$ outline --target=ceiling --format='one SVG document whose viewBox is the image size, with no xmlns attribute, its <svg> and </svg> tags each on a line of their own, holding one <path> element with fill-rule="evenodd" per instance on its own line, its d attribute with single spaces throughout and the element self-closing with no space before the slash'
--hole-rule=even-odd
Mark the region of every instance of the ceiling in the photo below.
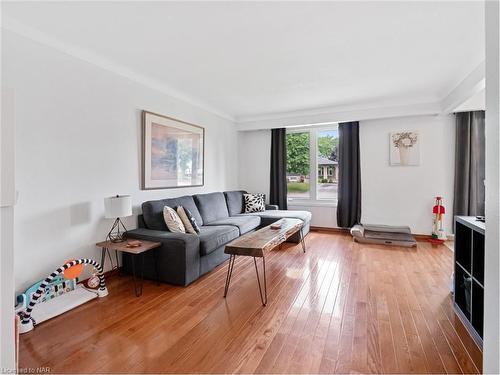
<svg viewBox="0 0 500 375">
<path fill-rule="evenodd" d="M 59 2 L 3 3 L 3 16 L 29 26 L 61 43 L 83 49 L 156 82 L 234 118 L 331 106 L 361 106 L 370 107 L 424 103 L 441 100 L 477 66 L 484 60 L 484 10 L 481 1 L 415 1 L 363 2 Z"/>
</svg>

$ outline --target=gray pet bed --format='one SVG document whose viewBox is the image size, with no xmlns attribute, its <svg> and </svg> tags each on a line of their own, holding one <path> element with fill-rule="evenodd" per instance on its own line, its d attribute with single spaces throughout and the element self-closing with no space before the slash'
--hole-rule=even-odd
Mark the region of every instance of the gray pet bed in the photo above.
<svg viewBox="0 0 500 375">
<path fill-rule="evenodd" d="M 409 227 L 401 226 L 377 225 L 363 224 L 361 225 L 356 225 L 351 228 L 351 234 L 356 242 L 365 243 L 411 247 L 416 246 L 417 242 L 413 236 Z"/>
</svg>

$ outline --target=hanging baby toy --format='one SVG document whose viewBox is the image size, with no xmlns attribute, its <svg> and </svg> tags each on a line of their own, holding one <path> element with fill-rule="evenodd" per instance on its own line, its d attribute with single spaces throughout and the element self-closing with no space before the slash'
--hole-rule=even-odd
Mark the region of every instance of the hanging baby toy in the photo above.
<svg viewBox="0 0 500 375">
<path fill-rule="evenodd" d="M 446 233 L 444 229 L 444 220 L 445 208 L 443 205 L 443 198 L 439 196 L 435 198 L 436 200 L 435 204 L 433 208 L 433 227 L 431 239 L 430 241 L 433 243 L 440 244 L 444 243 L 447 239 Z"/>
<path fill-rule="evenodd" d="M 85 258 L 73 259 L 67 261 L 44 279 L 36 283 L 26 290 L 27 291 L 17 297 L 18 305 L 16 308 L 21 319 L 21 323 L 19 329 L 21 334 L 31 331 L 35 325 L 50 319 L 64 313 L 93 299 L 107 296 L 108 292 L 106 286 L 102 266 L 94 260 Z M 97 285 L 97 289 L 87 288 L 81 283 L 77 283 L 78 279 L 82 272 L 85 265 L 92 266 L 95 276 L 91 277 L 91 287 Z"/>
</svg>

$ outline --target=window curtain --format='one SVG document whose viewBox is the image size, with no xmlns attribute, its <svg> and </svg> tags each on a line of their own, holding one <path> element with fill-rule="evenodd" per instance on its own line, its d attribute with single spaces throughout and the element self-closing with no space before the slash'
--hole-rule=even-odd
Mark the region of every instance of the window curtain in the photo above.
<svg viewBox="0 0 500 375">
<path fill-rule="evenodd" d="M 282 128 L 278 129 L 272 129 L 271 138 L 271 154 L 270 177 L 270 187 L 269 204 L 278 205 L 279 209 L 286 210 L 287 208 L 287 187 L 286 172 L 287 168 L 286 137 L 286 128 Z"/>
<path fill-rule="evenodd" d="M 359 122 L 339 123 L 339 134 L 338 157 L 339 168 L 338 181 L 337 226 L 344 228 L 349 228 L 356 224 L 360 223 L 361 217 L 361 184 L 360 161 L 359 130 Z"/>
<path fill-rule="evenodd" d="M 475 216 L 479 215 L 484 216 L 485 186 L 484 188 L 485 170 L 485 111 L 474 111 L 472 112 L 464 112 L 456 114 L 455 176 L 454 185 L 454 196 L 453 215 L 459 215 Z"/>
</svg>

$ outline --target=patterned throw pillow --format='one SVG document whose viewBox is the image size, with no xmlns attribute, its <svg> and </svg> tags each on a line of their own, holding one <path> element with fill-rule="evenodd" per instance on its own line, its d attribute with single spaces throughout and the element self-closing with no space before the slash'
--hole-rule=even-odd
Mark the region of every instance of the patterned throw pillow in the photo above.
<svg viewBox="0 0 500 375">
<path fill-rule="evenodd" d="M 185 210 L 183 206 L 178 206 L 177 208 L 176 206 L 176 211 L 182 222 L 185 228 L 186 232 L 186 233 L 197 234 L 191 223 L 191 222 L 186 214 Z"/>
<path fill-rule="evenodd" d="M 197 224 L 196 220 L 190 211 L 185 207 L 184 206 L 184 211 L 192 226 L 195 232 L 198 234 L 200 233 L 200 229 L 198 224 Z"/>
<path fill-rule="evenodd" d="M 245 208 L 245 213 L 261 212 L 265 211 L 265 194 L 243 194 L 244 196 Z"/>
<path fill-rule="evenodd" d="M 173 208 L 166 206 L 164 206 L 163 213 L 164 219 L 169 231 L 173 232 L 182 233 L 186 233 L 186 231 L 181 219 Z"/>
</svg>

